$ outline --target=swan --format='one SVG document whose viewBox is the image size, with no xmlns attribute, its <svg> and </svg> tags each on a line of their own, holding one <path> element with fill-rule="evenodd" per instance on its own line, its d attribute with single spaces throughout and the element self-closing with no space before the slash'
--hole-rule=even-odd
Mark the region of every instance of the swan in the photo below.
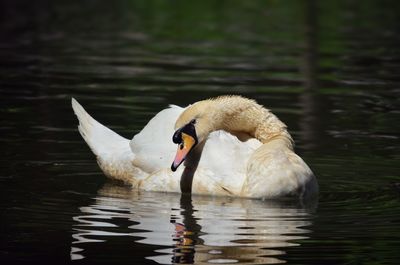
<svg viewBox="0 0 400 265">
<path fill-rule="evenodd" d="M 318 192 L 317 180 L 310 168 L 294 151 L 294 143 L 286 125 L 271 112 L 253 100 L 240 96 L 220 96 L 220 97 L 199 101 L 185 108 L 172 105 L 156 114 L 141 131 L 130 140 L 123 137 L 93 119 L 76 100 L 72 97 L 72 107 L 79 121 L 79 132 L 96 156 L 98 164 L 107 177 L 120 180 L 139 190 L 167 192 L 177 192 L 210 195 L 270 199 L 291 196 L 298 196 L 302 198 L 314 197 Z"/>
</svg>

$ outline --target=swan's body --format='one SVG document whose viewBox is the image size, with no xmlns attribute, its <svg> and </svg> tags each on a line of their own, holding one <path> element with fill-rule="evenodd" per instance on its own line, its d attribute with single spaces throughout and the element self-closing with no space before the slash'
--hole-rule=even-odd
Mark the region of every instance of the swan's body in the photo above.
<svg viewBox="0 0 400 265">
<path fill-rule="evenodd" d="M 283 123 L 273 114 L 252 100 L 236 96 L 230 96 L 197 102 L 185 109 L 177 106 L 172 106 L 159 112 L 131 141 L 120 136 L 96 121 L 73 99 L 72 106 L 80 122 L 79 131 L 97 157 L 98 163 L 105 174 L 111 178 L 121 180 L 137 189 L 153 191 L 176 192 L 189 192 L 200 194 L 234 196 L 257 198 L 275 198 L 290 195 L 311 196 L 317 193 L 318 185 L 312 172 L 302 159 L 293 152 L 293 142 Z M 175 131 L 192 122 L 195 126 L 195 134 L 198 144 L 189 152 L 183 165 L 174 172 L 169 167 L 176 151 L 176 145 L 170 140 Z"/>
</svg>

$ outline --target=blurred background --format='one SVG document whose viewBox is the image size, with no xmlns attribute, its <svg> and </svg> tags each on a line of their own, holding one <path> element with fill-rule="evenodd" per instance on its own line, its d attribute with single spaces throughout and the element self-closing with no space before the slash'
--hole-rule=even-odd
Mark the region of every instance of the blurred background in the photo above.
<svg viewBox="0 0 400 265">
<path fill-rule="evenodd" d="M 1 218 L 0 261 L 100 262 L 149 264 L 164 263 L 237 263 L 260 264 L 286 262 L 294 264 L 395 264 L 399 260 L 400 166 L 400 1 L 336 1 L 207 1 L 126 0 L 112 1 L 45 1 L 1 0 L 0 6 L 0 142 L 2 153 L 0 160 Z M 221 202 L 210 199 L 184 200 L 178 195 L 166 195 L 164 204 L 158 204 L 161 195 L 147 194 L 138 197 L 125 187 L 109 184 L 95 162 L 95 158 L 76 130 L 77 122 L 70 105 L 71 97 L 75 97 L 95 119 L 127 138 L 132 138 L 157 112 L 171 104 L 184 106 L 199 100 L 224 94 L 238 94 L 255 99 L 271 110 L 287 124 L 296 144 L 296 150 L 317 175 L 321 192 L 318 205 L 307 211 L 300 205 L 263 204 L 252 202 Z M 202 235 L 221 237 L 221 232 L 227 239 L 219 245 Z M 220 232 L 207 228 L 207 222 L 221 221 Z M 182 219 L 182 232 L 170 220 L 172 215 Z M 175 245 L 182 237 L 191 239 L 188 245 Z M 164 215 L 166 223 L 157 224 L 150 221 Z M 86 218 L 102 220 L 103 224 L 88 222 Z M 279 225 L 269 223 L 272 212 Z M 147 231 L 156 239 L 140 241 L 148 236 Z M 247 224 L 237 223 L 237 219 L 247 220 Z M 80 233 L 89 234 L 83 242 Z M 220 215 L 224 208 L 229 214 Z M 282 227 L 296 228 L 282 231 Z"/>
</svg>

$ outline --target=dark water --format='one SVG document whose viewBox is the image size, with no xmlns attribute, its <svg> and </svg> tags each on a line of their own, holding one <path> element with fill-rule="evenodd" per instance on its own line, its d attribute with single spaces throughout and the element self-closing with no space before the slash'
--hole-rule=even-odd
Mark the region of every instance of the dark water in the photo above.
<svg viewBox="0 0 400 265">
<path fill-rule="evenodd" d="M 142 264 L 197 263 L 272 264 L 286 262 L 290 264 L 398 264 L 400 244 L 400 30 L 399 1 L 232 1 L 203 1 L 195 3 L 180 1 L 102 1 L 2 1 L 0 5 L 0 78 L 1 212 L 0 261 L 4 264 L 27 262 Z M 99 169 L 92 154 L 76 130 L 77 121 L 70 108 L 70 97 L 76 97 L 95 118 L 129 139 L 141 129 L 154 114 L 171 103 L 182 105 L 221 94 L 239 94 L 253 98 L 273 111 L 286 123 L 297 144 L 296 149 L 317 175 L 321 192 L 317 205 L 303 205 L 297 202 L 283 202 L 204 197 L 182 197 L 178 194 L 139 193 L 115 183 L 109 183 Z"/>
</svg>

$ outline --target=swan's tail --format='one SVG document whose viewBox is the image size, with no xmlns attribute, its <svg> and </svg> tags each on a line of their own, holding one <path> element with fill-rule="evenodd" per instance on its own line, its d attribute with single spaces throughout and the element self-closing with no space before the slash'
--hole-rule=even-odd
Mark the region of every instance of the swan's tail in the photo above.
<svg viewBox="0 0 400 265">
<path fill-rule="evenodd" d="M 120 180 L 130 184 L 136 184 L 133 176 L 137 169 L 132 164 L 134 156 L 129 146 L 130 141 L 104 126 L 91 117 L 77 101 L 72 97 L 72 107 L 79 121 L 79 124 L 78 128 L 80 133 L 94 154 L 96 155 L 99 166 L 108 177 Z"/>
</svg>

